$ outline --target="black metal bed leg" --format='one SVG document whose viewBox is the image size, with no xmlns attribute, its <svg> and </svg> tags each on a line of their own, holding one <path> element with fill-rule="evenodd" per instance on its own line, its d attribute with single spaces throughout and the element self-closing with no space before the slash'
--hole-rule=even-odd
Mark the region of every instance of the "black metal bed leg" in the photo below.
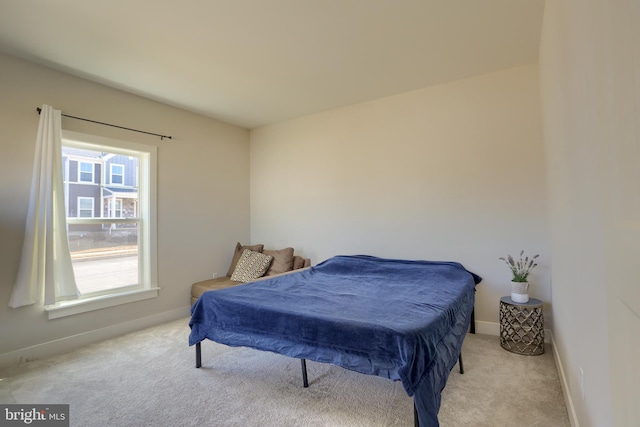
<svg viewBox="0 0 640 427">
<path fill-rule="evenodd" d="M 475 334 L 476 333 L 475 328 L 475 308 L 472 309 L 471 317 L 470 332 L 471 334 Z"/>
<path fill-rule="evenodd" d="M 459 359 L 459 368 L 460 374 L 464 374 L 464 369 L 463 365 L 462 356 L 460 352 Z"/>
<path fill-rule="evenodd" d="M 417 409 L 414 401 L 413 409 L 414 415 L 414 427 L 420 427 L 420 426 Z"/>
<path fill-rule="evenodd" d="M 196 349 L 195 347 L 196 353 L 196 368 L 200 368 L 201 366 L 201 343 L 199 342 L 197 343 L 196 344 Z"/>
<path fill-rule="evenodd" d="M 308 387 L 308 379 L 307 374 L 306 361 L 305 359 L 301 359 L 301 363 L 303 382 L 303 387 L 306 388 Z"/>
</svg>

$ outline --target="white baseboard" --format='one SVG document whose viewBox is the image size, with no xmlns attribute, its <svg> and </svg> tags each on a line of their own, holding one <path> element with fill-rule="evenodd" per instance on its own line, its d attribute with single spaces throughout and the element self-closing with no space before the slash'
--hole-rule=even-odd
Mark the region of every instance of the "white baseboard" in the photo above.
<svg viewBox="0 0 640 427">
<path fill-rule="evenodd" d="M 572 427 L 579 427 L 579 423 L 571 395 L 569 389 L 567 379 L 565 375 L 563 366 L 560 358 L 558 352 L 553 335 L 550 329 L 545 329 L 545 335 L 544 340 L 546 344 L 550 344 L 558 374 L 562 391 L 567 409 L 570 423 Z M 476 321 L 476 333 L 496 336 L 500 336 L 500 327 L 499 323 L 492 322 Z"/>
<path fill-rule="evenodd" d="M 562 363 L 558 353 L 554 338 L 552 334 L 550 334 L 552 341 L 552 349 L 557 370 L 561 386 L 562 391 L 565 401 L 569 418 L 570 423 L 572 427 L 579 427 L 579 423 L 571 395 L 569 390 L 568 383 Z"/>
<path fill-rule="evenodd" d="M 476 329 L 476 333 L 495 336 L 499 336 L 500 332 L 499 331 L 499 324 L 493 322 L 475 321 Z"/>
<path fill-rule="evenodd" d="M 167 322 L 189 316 L 191 307 L 187 307 L 176 309 L 137 319 L 63 338 L 32 346 L 9 352 L 0 354 L 0 368 L 4 368 L 21 364 L 59 354 L 94 343 Z"/>
<path fill-rule="evenodd" d="M 476 333 L 481 334 L 496 336 L 500 336 L 500 327 L 499 323 L 492 322 L 476 321 Z M 547 344 L 552 344 L 551 339 L 551 329 L 544 329 L 544 342 Z"/>
</svg>

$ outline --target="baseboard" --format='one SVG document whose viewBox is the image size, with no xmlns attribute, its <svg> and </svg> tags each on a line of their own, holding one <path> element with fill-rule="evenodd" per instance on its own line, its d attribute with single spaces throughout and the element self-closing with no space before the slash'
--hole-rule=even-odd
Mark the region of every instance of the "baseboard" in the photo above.
<svg viewBox="0 0 640 427">
<path fill-rule="evenodd" d="M 500 332 L 499 331 L 499 323 L 480 321 L 475 321 L 476 329 L 476 333 L 495 336 L 499 336 Z"/>
<path fill-rule="evenodd" d="M 476 328 L 476 333 L 481 334 L 496 336 L 500 336 L 500 327 L 499 323 L 491 322 L 477 321 L 475 322 Z M 545 344 L 552 344 L 551 339 L 551 329 L 545 329 L 544 340 Z"/>
<path fill-rule="evenodd" d="M 579 427 L 579 423 L 571 395 L 569 390 L 568 383 L 562 363 L 555 342 L 553 335 L 550 333 L 551 338 L 552 342 L 552 349 L 557 370 L 561 386 L 562 391 L 565 401 L 569 418 L 570 423 L 572 427 Z"/>
<path fill-rule="evenodd" d="M 167 322 L 189 316 L 191 308 L 187 307 L 176 309 L 137 319 L 63 338 L 32 346 L 9 352 L 0 354 L 0 368 L 4 368 L 21 364 L 59 354 L 94 343 Z"/>
<path fill-rule="evenodd" d="M 579 424 L 572 398 L 569 389 L 567 379 L 565 375 L 563 366 L 560 358 L 558 352 L 553 335 L 550 329 L 545 329 L 545 336 L 544 340 L 546 344 L 550 344 L 558 374 L 565 403 L 568 413 L 570 423 L 572 427 L 579 427 Z M 500 336 L 500 327 L 499 323 L 491 322 L 476 321 L 476 333 L 496 336 Z"/>
</svg>

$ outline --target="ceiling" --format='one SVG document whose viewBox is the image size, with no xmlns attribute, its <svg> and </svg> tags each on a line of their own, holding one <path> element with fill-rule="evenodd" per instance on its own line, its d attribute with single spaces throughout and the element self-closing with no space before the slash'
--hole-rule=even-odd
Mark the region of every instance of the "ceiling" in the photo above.
<svg viewBox="0 0 640 427">
<path fill-rule="evenodd" d="M 0 0 L 0 51 L 132 93 L 250 129 L 312 113 L 456 80 L 537 61 L 544 0 L 121 0 L 99 1 L 75 0 Z"/>
</svg>

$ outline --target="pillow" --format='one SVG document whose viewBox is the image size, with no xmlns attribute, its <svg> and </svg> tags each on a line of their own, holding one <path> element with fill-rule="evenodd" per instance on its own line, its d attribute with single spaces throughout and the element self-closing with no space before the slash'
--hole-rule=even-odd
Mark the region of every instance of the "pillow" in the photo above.
<svg viewBox="0 0 640 427">
<path fill-rule="evenodd" d="M 244 249 L 248 249 L 257 252 L 262 252 L 264 245 L 260 244 L 249 246 L 243 246 L 238 242 L 235 248 L 234 253 L 230 267 L 226 275 L 228 278 L 232 275 L 236 267 L 236 265 Z"/>
<path fill-rule="evenodd" d="M 264 275 L 273 260 L 273 256 L 264 254 L 246 249 L 242 253 L 238 261 L 234 271 L 231 276 L 231 281 L 248 282 L 256 279 Z"/>
<path fill-rule="evenodd" d="M 305 259 L 301 256 L 294 256 L 293 265 L 293 269 L 295 270 L 303 268 L 304 266 Z"/>
<path fill-rule="evenodd" d="M 273 256 L 273 261 L 270 267 L 266 273 L 267 276 L 278 274 L 290 271 L 293 269 L 294 249 L 290 247 L 279 250 L 263 250 L 262 253 Z"/>
</svg>

